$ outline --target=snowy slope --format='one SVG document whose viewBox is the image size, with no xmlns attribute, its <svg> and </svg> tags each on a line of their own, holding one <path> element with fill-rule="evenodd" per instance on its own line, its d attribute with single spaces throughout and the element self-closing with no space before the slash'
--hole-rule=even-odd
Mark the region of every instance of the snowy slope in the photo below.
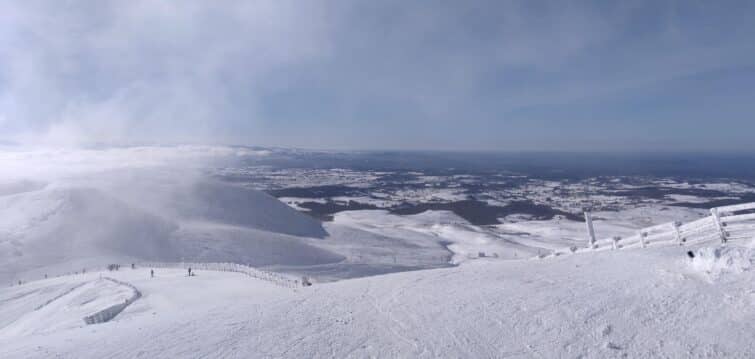
<svg viewBox="0 0 755 359">
<path fill-rule="evenodd" d="M 180 229 L 174 233 L 176 253 L 176 257 L 202 262 L 230 262 L 251 265 L 257 267 L 275 265 L 290 265 L 301 266 L 316 265 L 339 262 L 345 260 L 343 256 L 328 250 L 319 248 L 314 245 L 320 239 L 308 239 L 279 233 L 269 232 L 252 228 L 209 222 L 182 222 Z"/>
<path fill-rule="evenodd" d="M 111 186 L 104 186 L 96 180 L 70 180 L 43 187 L 16 186 L 13 193 L 0 196 L 0 283 L 42 278 L 45 274 L 55 275 L 103 266 L 109 263 L 128 263 L 153 260 L 173 262 L 181 260 L 196 260 L 222 262 L 230 261 L 258 266 L 271 265 L 313 265 L 340 262 L 345 257 L 308 244 L 327 234 L 320 223 L 263 193 L 213 181 L 192 181 L 187 184 L 143 182 L 128 180 L 110 181 Z M 115 188 L 112 183 L 134 184 L 128 191 Z"/>
<path fill-rule="evenodd" d="M 71 178 L 63 181 L 77 187 L 84 186 L 97 188 L 138 209 L 177 221 L 205 221 L 246 227 L 271 232 L 304 237 L 323 238 L 326 234 L 320 222 L 295 210 L 263 192 L 234 184 L 215 180 L 204 174 L 193 171 L 174 169 L 153 169 L 146 171 L 134 170 L 99 173 L 95 176 Z"/>
<path fill-rule="evenodd" d="M 133 291 L 130 287 L 105 279 L 93 279 L 71 287 L 66 291 L 37 307 L 33 311 L 21 312 L 22 316 L 2 328 L 0 336 L 7 338 L 51 333 L 72 328 L 78 328 L 84 326 L 84 318 L 114 305 L 122 303 L 133 296 Z M 5 312 L 4 307 L 0 312 Z M 11 302 L 10 305 L 16 304 Z"/>
<path fill-rule="evenodd" d="M 18 335 L 0 339 L 4 358 L 197 357 L 253 358 L 258 357 L 356 357 L 469 357 L 494 358 L 506 357 L 673 358 L 718 357 L 750 358 L 755 352 L 752 334 L 755 330 L 755 271 L 739 266 L 712 276 L 698 264 L 691 263 L 684 253 L 688 248 L 670 247 L 584 254 L 542 260 L 506 261 L 481 260 L 466 262 L 459 267 L 401 273 L 328 283 L 293 291 L 232 273 L 202 272 L 190 279 L 178 271 L 163 270 L 152 280 L 145 269 L 116 272 L 118 278 L 136 285 L 145 295 L 109 324 L 68 329 L 46 334 Z M 732 250 L 750 263 L 754 260 L 752 248 L 737 248 Z M 729 262 L 728 251 L 713 261 Z"/>
<path fill-rule="evenodd" d="M 41 278 L 46 274 L 55 275 L 117 263 L 126 264 L 143 260 L 233 262 L 317 277 L 321 281 L 356 277 L 400 271 L 443 267 L 474 259 L 481 255 L 503 259 L 521 259 L 550 253 L 553 249 L 585 245 L 584 224 L 565 220 L 510 222 L 496 226 L 475 226 L 449 211 L 429 211 L 415 215 L 399 216 L 380 210 L 341 212 L 335 215 L 334 222 L 323 224 L 261 192 L 209 179 L 191 172 L 153 171 L 102 172 L 96 176 L 71 178 L 46 185 L 31 185 L 27 180 L 11 186 L 15 192 L 0 197 L 0 284 Z M 631 234 L 654 218 L 694 218 L 699 213 L 683 209 L 639 209 L 621 212 L 596 214 L 596 231 L 602 236 L 608 233 Z"/>
<path fill-rule="evenodd" d="M 84 279 L 78 279 L 71 277 L 67 277 L 59 280 L 40 281 L 29 283 L 23 286 L 17 286 L 3 290 L 0 296 L 0 328 L 6 327 L 23 316 L 66 294 L 85 283 Z"/>
<path fill-rule="evenodd" d="M 172 223 L 154 215 L 135 209 L 97 189 L 89 188 L 50 187 L 45 189 L 0 197 L 0 277 L 5 273 L 5 280 L 11 274 L 48 266 L 81 261 L 96 257 L 103 258 L 158 258 L 172 254 L 170 237 L 176 226 Z"/>
<path fill-rule="evenodd" d="M 17 181 L 12 181 L 0 182 L 0 196 L 4 196 L 19 193 L 32 191 L 44 188 L 46 184 L 42 182 L 33 181 L 29 180 L 21 180 Z"/>
<path fill-rule="evenodd" d="M 272 232 L 305 237 L 321 238 L 327 235 L 320 222 L 291 208 L 275 198 L 260 191 L 244 188 L 219 182 L 207 181 L 198 181 L 174 193 L 170 203 L 170 208 L 177 208 L 180 216 L 189 219 L 199 219 L 247 227 Z"/>
<path fill-rule="evenodd" d="M 508 233 L 488 227 L 476 226 L 471 224 L 462 218 L 449 211 L 428 211 L 415 215 L 400 216 L 391 214 L 383 210 L 342 211 L 333 217 L 336 225 L 356 228 L 373 233 L 409 240 L 418 245 L 439 244 L 444 246 L 454 255 L 450 258 L 449 263 L 457 264 L 472 258 L 476 258 L 482 253 L 486 256 L 492 256 L 503 259 L 514 259 L 529 258 L 542 253 L 547 253 L 548 244 L 530 240 L 520 232 L 514 233 Z M 560 241 L 560 248 L 566 245 L 565 241 Z"/>
</svg>

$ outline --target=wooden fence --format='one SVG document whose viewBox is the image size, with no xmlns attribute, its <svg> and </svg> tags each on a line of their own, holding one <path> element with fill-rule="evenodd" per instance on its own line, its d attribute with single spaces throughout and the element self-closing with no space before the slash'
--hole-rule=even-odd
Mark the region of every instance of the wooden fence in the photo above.
<svg viewBox="0 0 755 359">
<path fill-rule="evenodd" d="M 721 207 L 712 209 L 712 216 L 717 219 L 718 227 L 723 241 L 747 239 L 755 237 L 755 203 L 748 203 L 737 205 Z"/>
<path fill-rule="evenodd" d="M 711 215 L 688 223 L 670 222 L 640 229 L 635 235 L 626 238 L 616 237 L 598 240 L 594 240 L 594 234 L 588 228 L 588 248 L 571 247 L 555 251 L 554 255 L 558 255 L 570 252 L 579 252 L 587 250 L 598 250 L 632 248 L 663 244 L 676 244 L 681 245 L 711 241 L 727 242 L 755 238 L 755 202 L 714 208 L 710 210 Z"/>
<path fill-rule="evenodd" d="M 140 267 L 161 268 L 180 268 L 196 270 L 202 270 L 219 271 L 240 273 L 258 279 L 270 282 L 277 285 L 288 288 L 295 288 L 303 286 L 300 281 L 279 273 L 261 270 L 253 267 L 241 264 L 227 262 L 225 263 L 200 263 L 178 262 L 174 263 L 160 262 L 143 262 L 138 264 Z"/>
</svg>

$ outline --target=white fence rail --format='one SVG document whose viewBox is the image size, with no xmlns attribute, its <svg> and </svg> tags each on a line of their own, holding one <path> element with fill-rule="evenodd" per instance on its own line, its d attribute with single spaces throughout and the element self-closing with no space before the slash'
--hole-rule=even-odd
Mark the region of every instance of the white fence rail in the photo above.
<svg viewBox="0 0 755 359">
<path fill-rule="evenodd" d="M 300 281 L 279 273 L 260 270 L 250 266 L 234 263 L 200 263 L 178 262 L 174 263 L 162 262 L 144 262 L 137 264 L 142 267 L 163 268 L 180 268 L 196 270 L 220 271 L 241 273 L 254 278 L 270 282 L 277 285 L 288 288 L 296 288 L 302 286 Z"/>
<path fill-rule="evenodd" d="M 755 238 L 755 202 L 742 204 L 712 208 L 711 215 L 688 223 L 670 222 L 640 229 L 637 234 L 626 238 L 616 237 L 597 240 L 587 248 L 596 250 L 615 249 L 638 247 L 644 248 L 650 245 L 665 244 L 676 244 L 680 245 L 710 241 L 719 241 L 724 243 L 728 241 Z M 554 251 L 555 255 L 579 251 L 575 246 L 558 251 Z M 588 233 L 589 238 L 592 238 L 592 233 Z"/>
<path fill-rule="evenodd" d="M 731 206 L 719 207 L 711 211 L 717 212 L 719 220 L 722 237 L 724 241 L 752 238 L 755 231 L 755 202 Z"/>
<path fill-rule="evenodd" d="M 752 203 L 747 203 L 727 206 L 717 207 L 718 211 L 722 213 L 731 213 L 743 211 L 748 210 L 755 210 L 755 202 L 750 202 Z"/>
</svg>

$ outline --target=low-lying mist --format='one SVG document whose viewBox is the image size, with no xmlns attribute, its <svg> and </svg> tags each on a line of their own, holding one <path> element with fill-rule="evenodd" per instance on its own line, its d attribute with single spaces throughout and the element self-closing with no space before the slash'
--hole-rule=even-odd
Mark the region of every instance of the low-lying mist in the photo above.
<svg viewBox="0 0 755 359">
<path fill-rule="evenodd" d="M 265 156 L 265 152 L 241 148 L 198 146 L 93 148 L 91 149 L 13 149 L 0 152 L 0 263 L 0 280 L 24 280 L 50 273 L 71 272 L 110 262 L 203 260 L 208 261 L 229 261 L 257 265 L 286 264 L 315 264 L 336 261 L 342 257 L 303 244 L 298 238 L 322 238 L 327 234 L 318 221 L 299 213 L 265 193 L 221 181 L 212 176 L 210 169 L 235 164 L 254 156 Z"/>
</svg>

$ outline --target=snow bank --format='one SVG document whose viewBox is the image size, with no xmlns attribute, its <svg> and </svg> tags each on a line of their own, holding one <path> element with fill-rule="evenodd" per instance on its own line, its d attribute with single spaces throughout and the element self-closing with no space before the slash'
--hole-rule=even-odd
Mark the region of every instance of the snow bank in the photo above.
<svg viewBox="0 0 755 359">
<path fill-rule="evenodd" d="M 697 272 L 702 273 L 712 280 L 718 279 L 723 275 L 728 273 L 735 274 L 739 274 L 751 269 L 755 256 L 751 243 L 748 247 L 741 247 L 732 245 L 717 247 L 704 247 L 692 252 L 694 256 L 690 261 L 690 265 L 693 270 Z"/>
</svg>

